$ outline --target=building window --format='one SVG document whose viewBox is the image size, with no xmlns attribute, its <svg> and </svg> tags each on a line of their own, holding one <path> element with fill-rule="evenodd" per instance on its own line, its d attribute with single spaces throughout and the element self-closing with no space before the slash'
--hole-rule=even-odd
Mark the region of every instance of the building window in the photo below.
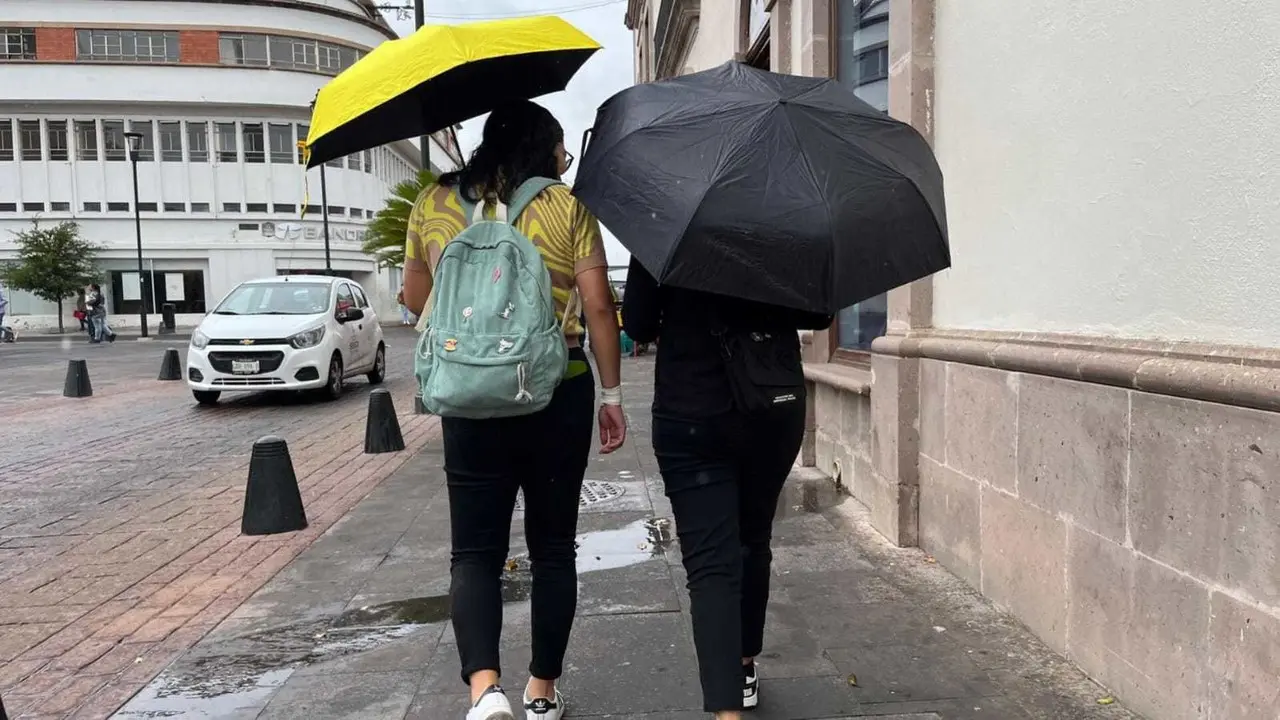
<svg viewBox="0 0 1280 720">
<path fill-rule="evenodd" d="M 38 120 L 20 120 L 18 124 L 19 129 L 18 133 L 21 151 L 20 159 L 24 161 L 39 161 L 43 159 L 40 123 Z"/>
<path fill-rule="evenodd" d="M 269 65 L 267 36 L 252 34 L 224 34 L 219 38 L 220 60 L 223 64 L 234 65 L 258 66 L 263 67 Z"/>
<path fill-rule="evenodd" d="M 888 111 L 888 40 L 889 0 L 841 0 L 839 7 L 837 74 L 840 82 L 853 90 L 862 99 L 883 112 Z M 887 294 L 882 294 L 840 311 L 834 328 L 839 350 L 862 352 L 869 350 L 873 340 L 885 334 L 887 327 Z"/>
<path fill-rule="evenodd" d="M 101 202 L 83 202 L 83 210 L 86 212 L 102 212 L 102 206 Z"/>
<path fill-rule="evenodd" d="M 0 161 L 11 161 L 15 159 L 15 138 L 13 128 L 12 119 L 8 118 L 0 118 Z"/>
<path fill-rule="evenodd" d="M 223 212 L 230 213 L 241 213 L 241 203 L 236 203 L 226 202 L 228 203 L 223 203 L 222 208 Z"/>
<path fill-rule="evenodd" d="M 73 124 L 76 141 L 76 161 L 96 161 L 98 157 L 98 142 L 96 121 L 75 120 Z"/>
<path fill-rule="evenodd" d="M 235 163 L 239 161 L 236 125 L 232 122 L 215 123 L 215 134 L 217 161 L 221 163 Z"/>
<path fill-rule="evenodd" d="M 157 306 L 172 302 L 176 313 L 193 314 L 206 313 L 204 278 L 203 270 L 149 270 L 140 277 L 136 271 L 110 271 L 113 312 L 126 315 L 140 313 L 144 308 L 149 313 L 154 313 Z M 127 287 L 130 293 L 129 297 L 125 296 Z M 124 279 L 127 274 L 129 282 Z"/>
<path fill-rule="evenodd" d="M 138 210 L 141 212 L 158 212 L 158 207 L 157 203 L 153 202 L 138 202 Z"/>
<path fill-rule="evenodd" d="M 46 132 L 49 151 L 49 160 L 54 161 L 64 161 L 69 160 L 68 125 L 67 120 L 46 120 Z"/>
<path fill-rule="evenodd" d="M 297 140 L 298 138 L 297 153 L 298 163 L 302 165 L 305 161 L 304 154 L 304 146 L 309 134 L 309 125 L 305 124 L 297 124 Z"/>
<path fill-rule="evenodd" d="M 351 207 L 349 211 L 350 217 L 355 218 L 364 218 L 364 210 L 360 208 Z"/>
<path fill-rule="evenodd" d="M 334 206 L 330 205 L 328 209 L 330 215 L 346 215 L 346 210 L 345 206 Z"/>
<path fill-rule="evenodd" d="M 178 202 L 180 203 L 165 202 L 163 206 L 164 212 L 171 212 L 182 213 L 186 212 L 186 207 L 185 203 Z"/>
<path fill-rule="evenodd" d="M 188 161 L 195 163 L 204 163 L 209 161 L 209 154 L 208 123 L 203 121 L 197 122 L 188 121 L 186 125 L 188 152 Z"/>
<path fill-rule="evenodd" d="M 293 70 L 301 70 L 335 75 L 348 68 L 361 58 L 362 52 L 354 48 L 303 38 L 234 33 L 222 33 L 219 39 L 220 62 L 227 65 L 266 67 Z"/>
<path fill-rule="evenodd" d="M 353 170 L 361 170 L 361 155 L 357 153 L 347 156 L 347 168 Z"/>
<path fill-rule="evenodd" d="M 141 162 L 151 162 L 155 161 L 155 150 L 153 129 L 151 121 L 130 121 L 130 131 L 141 135 L 137 155 L 137 160 Z"/>
<path fill-rule="evenodd" d="M 159 131 L 161 158 L 162 162 L 183 162 L 182 127 L 180 122 L 172 121 L 170 122 L 160 122 L 158 127 Z"/>
<path fill-rule="evenodd" d="M 7 212 L 5 213 L 17 212 L 17 204 L 12 202 L 0 202 L 0 212 Z"/>
<path fill-rule="evenodd" d="M 24 212 L 43 212 L 45 209 L 45 204 L 42 202 L 24 202 L 22 207 Z"/>
<path fill-rule="evenodd" d="M 343 166 L 342 158 L 337 158 L 329 160 L 325 164 L 326 166 L 341 169 Z"/>
<path fill-rule="evenodd" d="M 262 123 L 243 123 L 244 158 L 246 163 L 264 163 L 266 158 L 264 130 Z"/>
<path fill-rule="evenodd" d="M 272 163 L 289 164 L 294 163 L 295 147 L 293 135 L 293 127 L 288 124 L 281 124 L 271 123 L 268 129 L 270 148 L 270 159 Z"/>
<path fill-rule="evenodd" d="M 118 30 L 83 30 L 77 30 L 77 59 L 82 60 L 147 63 L 179 63 L 179 34 L 174 32 Z"/>
<path fill-rule="evenodd" d="M 268 204 L 264 203 L 248 203 L 246 206 L 246 211 L 250 213 L 268 213 Z"/>
<path fill-rule="evenodd" d="M 305 214 L 312 215 L 317 215 L 322 213 L 322 208 L 318 205 L 306 205 L 303 211 Z"/>
<path fill-rule="evenodd" d="M 37 59 L 35 31 L 30 28 L 0 28 L 0 60 L 10 61 L 15 60 L 33 60 Z"/>
<path fill-rule="evenodd" d="M 130 210 L 130 206 L 128 202 L 107 202 L 107 212 L 127 212 Z"/>
<path fill-rule="evenodd" d="M 70 212 L 70 202 L 50 202 L 50 210 L 53 212 Z"/>
<path fill-rule="evenodd" d="M 193 202 L 190 207 L 192 213 L 209 213 L 211 209 L 209 203 L 201 202 Z"/>
<path fill-rule="evenodd" d="M 245 231 L 255 231 L 260 230 L 261 226 L 259 223 L 238 223 L 238 230 Z"/>
<path fill-rule="evenodd" d="M 363 172 L 371 174 L 373 169 L 372 153 L 368 150 L 362 151 L 362 156 Z"/>
<path fill-rule="evenodd" d="M 106 161 L 127 161 L 127 144 L 124 134 L 124 122 L 120 120 L 104 120 L 102 124 L 103 130 L 103 156 Z"/>
<path fill-rule="evenodd" d="M 293 204 L 274 204 L 272 208 L 274 213 L 281 214 L 293 214 L 297 212 L 297 206 Z"/>
</svg>

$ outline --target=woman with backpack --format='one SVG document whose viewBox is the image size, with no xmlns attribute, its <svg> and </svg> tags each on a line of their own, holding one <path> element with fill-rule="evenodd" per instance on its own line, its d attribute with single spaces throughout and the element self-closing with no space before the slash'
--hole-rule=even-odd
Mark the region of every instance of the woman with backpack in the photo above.
<svg viewBox="0 0 1280 720">
<path fill-rule="evenodd" d="M 513 720 L 512 708 L 500 685 L 499 643 L 502 621 L 501 581 L 517 490 L 523 490 L 526 534 L 532 573 L 532 660 L 522 702 L 528 720 L 561 720 L 566 706 L 556 687 L 576 610 L 577 587 L 575 542 L 579 497 L 588 462 L 595 414 L 598 418 L 602 453 L 614 452 L 625 442 L 626 424 L 621 407 L 619 331 L 611 297 L 606 258 L 598 222 L 558 180 L 571 165 L 562 127 L 546 109 L 523 100 L 492 111 L 484 126 L 482 141 L 465 166 L 421 191 L 411 214 L 406 245 L 404 296 L 408 308 L 419 309 L 432 321 L 419 346 L 418 363 L 427 362 L 433 377 L 424 380 L 424 402 L 441 415 L 452 530 L 451 605 L 464 682 L 472 689 L 468 720 Z M 497 233 L 509 247 L 533 247 L 547 276 L 535 278 L 555 308 L 538 308 L 539 301 L 493 303 L 493 294 L 527 280 L 484 244 L 469 242 L 476 232 Z M 530 350 L 541 338 L 517 332 L 536 313 L 547 312 L 557 346 L 541 364 Z M 588 326 L 602 387 L 598 414 L 593 373 L 580 342 L 579 304 Z M 546 405 L 534 413 L 499 416 L 485 410 L 514 400 Z M 516 364 L 517 373 L 494 382 L 486 373 L 528 353 L 529 361 Z M 490 405 L 467 407 L 468 399 L 491 390 Z M 510 338 L 491 329 L 512 327 Z M 545 383 L 547 367 L 559 374 Z M 440 391 L 427 392 L 430 383 L 440 383 Z M 483 277 L 462 276 L 479 268 Z M 464 360 L 483 356 L 485 361 L 467 364 Z"/>
<path fill-rule="evenodd" d="M 706 711 L 720 720 L 739 720 L 742 710 L 756 707 L 760 699 L 754 659 L 761 653 L 769 588 L 772 526 L 781 490 L 799 452 L 805 427 L 805 391 L 798 330 L 828 328 L 832 317 L 659 284 L 633 256 L 629 270 L 622 310 L 624 331 L 637 343 L 657 343 L 652 435 L 655 454 L 673 512 L 688 581 L 695 644 Z"/>
</svg>

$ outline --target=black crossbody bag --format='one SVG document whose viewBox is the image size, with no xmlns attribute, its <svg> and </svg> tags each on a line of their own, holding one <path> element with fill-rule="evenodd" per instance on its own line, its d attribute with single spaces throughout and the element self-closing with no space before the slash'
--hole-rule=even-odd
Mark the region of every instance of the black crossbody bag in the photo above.
<svg viewBox="0 0 1280 720">
<path fill-rule="evenodd" d="M 723 326 L 715 334 L 719 342 L 735 407 L 740 412 L 753 414 L 788 405 L 805 402 L 805 385 L 798 337 L 794 331 L 736 331 Z"/>
</svg>

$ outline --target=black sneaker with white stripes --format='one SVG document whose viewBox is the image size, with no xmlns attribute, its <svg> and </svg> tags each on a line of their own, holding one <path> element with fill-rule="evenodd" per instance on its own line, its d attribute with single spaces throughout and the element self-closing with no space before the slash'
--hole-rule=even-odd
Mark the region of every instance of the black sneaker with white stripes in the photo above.
<svg viewBox="0 0 1280 720">
<path fill-rule="evenodd" d="M 757 707 L 759 703 L 759 699 L 758 676 L 754 662 L 743 666 L 744 681 L 743 698 L 743 708 L 747 710 L 753 709 Z"/>
</svg>

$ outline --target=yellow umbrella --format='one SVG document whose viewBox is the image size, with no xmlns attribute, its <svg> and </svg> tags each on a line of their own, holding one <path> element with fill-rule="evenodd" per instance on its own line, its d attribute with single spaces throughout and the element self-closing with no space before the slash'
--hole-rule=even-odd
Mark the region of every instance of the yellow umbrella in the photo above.
<svg viewBox="0 0 1280 720">
<path fill-rule="evenodd" d="M 428 24 L 409 37 L 384 43 L 322 88 L 315 103 L 307 145 L 309 152 L 308 167 L 397 140 L 428 134 L 483 114 L 504 103 L 563 90 L 579 68 L 601 45 L 559 17 L 526 17 L 453 26 Z"/>
</svg>

